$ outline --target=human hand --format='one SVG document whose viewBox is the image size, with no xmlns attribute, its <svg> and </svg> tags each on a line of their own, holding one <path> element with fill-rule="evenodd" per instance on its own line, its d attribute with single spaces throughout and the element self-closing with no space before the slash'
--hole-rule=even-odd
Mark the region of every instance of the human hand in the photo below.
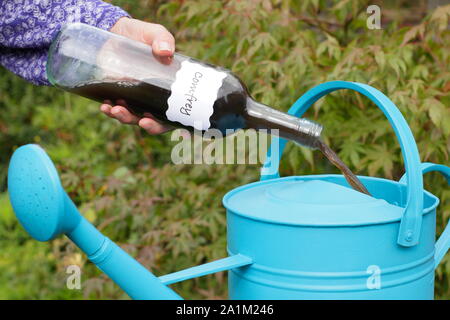
<svg viewBox="0 0 450 320">
<path fill-rule="evenodd" d="M 149 23 L 135 19 L 124 17 L 117 21 L 115 25 L 110 30 L 111 32 L 151 45 L 153 53 L 162 63 L 169 63 L 175 50 L 175 41 L 173 36 L 164 26 L 157 24 Z M 118 105 L 112 106 L 110 101 L 106 101 L 100 107 L 101 111 L 108 116 L 117 120 L 124 124 L 137 124 L 151 135 L 163 133 L 173 128 L 167 125 L 161 124 L 149 115 L 146 115 L 146 117 L 140 118 L 129 112 L 125 107 Z"/>
</svg>

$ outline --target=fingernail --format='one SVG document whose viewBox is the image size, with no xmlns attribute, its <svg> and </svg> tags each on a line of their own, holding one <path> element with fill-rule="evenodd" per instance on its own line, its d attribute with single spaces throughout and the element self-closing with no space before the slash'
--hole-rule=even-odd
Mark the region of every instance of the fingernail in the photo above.
<svg viewBox="0 0 450 320">
<path fill-rule="evenodd" d="M 144 129 L 147 130 L 151 129 L 153 125 L 151 122 L 143 121 L 141 121 L 139 125 Z"/>
<path fill-rule="evenodd" d="M 152 125 L 147 123 L 143 123 L 145 124 L 141 124 L 141 127 L 146 130 L 148 130 L 152 128 Z"/>
<path fill-rule="evenodd" d="M 171 52 L 173 51 L 172 47 L 170 43 L 166 41 L 162 41 L 158 42 L 158 47 L 160 51 L 166 51 Z"/>
<path fill-rule="evenodd" d="M 123 121 L 123 114 L 121 110 L 119 109 L 114 109 L 114 107 L 111 111 L 111 113 L 117 120 L 122 121 Z"/>
</svg>

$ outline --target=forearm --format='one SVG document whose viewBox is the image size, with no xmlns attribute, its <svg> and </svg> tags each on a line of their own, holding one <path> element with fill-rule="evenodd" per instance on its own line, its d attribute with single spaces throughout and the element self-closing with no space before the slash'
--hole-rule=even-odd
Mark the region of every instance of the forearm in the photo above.
<svg viewBox="0 0 450 320">
<path fill-rule="evenodd" d="M 51 42 L 63 25 L 72 22 L 81 22 L 108 30 L 115 24 L 118 19 L 129 14 L 120 8 L 98 0 L 71 0 L 51 1 L 47 0 L 37 1 L 26 0 L 21 4 L 16 4 L 12 1 L 0 1 L 0 64 L 16 74 L 35 84 L 42 85 L 49 85 L 45 71 L 48 48 Z"/>
</svg>

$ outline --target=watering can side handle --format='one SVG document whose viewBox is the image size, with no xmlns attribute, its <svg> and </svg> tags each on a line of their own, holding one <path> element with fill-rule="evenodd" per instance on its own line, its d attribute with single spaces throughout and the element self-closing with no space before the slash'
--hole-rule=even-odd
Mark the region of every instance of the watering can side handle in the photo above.
<svg viewBox="0 0 450 320">
<path fill-rule="evenodd" d="M 444 230 L 435 245 L 435 268 L 437 268 L 443 258 L 450 248 L 450 228 L 449 223 L 450 221 L 448 221 L 446 226 Z"/>
<path fill-rule="evenodd" d="M 447 225 L 442 233 L 439 238 L 435 245 L 435 268 L 437 268 L 439 264 L 442 260 L 445 255 L 450 248 L 450 227 L 447 222 Z M 434 171 L 440 172 L 446 179 L 450 186 L 450 167 L 443 165 L 426 162 L 421 164 L 421 170 L 423 174 Z M 399 181 L 401 183 L 406 183 L 406 174 L 401 177 Z"/>
<path fill-rule="evenodd" d="M 350 89 L 358 92 L 366 96 L 378 106 L 383 112 L 393 128 L 401 148 L 402 156 L 404 160 L 407 177 L 407 204 L 400 225 L 397 242 L 400 246 L 411 247 L 418 244 L 422 222 L 423 194 L 423 178 L 419 170 L 421 163 L 416 143 L 413 135 L 406 121 L 400 111 L 388 97 L 378 90 L 370 86 L 361 83 L 344 81 L 330 81 L 319 85 L 309 90 L 296 101 L 289 110 L 289 114 L 301 117 L 309 108 L 312 104 L 322 97 L 334 91 L 342 89 Z M 261 180 L 266 180 L 279 177 L 278 169 L 281 157 L 286 143 L 286 139 L 281 139 L 273 136 L 271 145 L 268 151 L 266 160 L 261 170 Z"/>
<path fill-rule="evenodd" d="M 424 162 L 422 163 L 421 164 L 421 173 L 424 174 L 429 172 L 436 171 L 440 172 L 447 180 L 447 181 L 450 185 L 450 167 L 448 167 L 444 165 L 437 164 L 429 162 Z M 405 184 L 407 178 L 407 174 L 405 173 L 398 182 Z"/>
</svg>

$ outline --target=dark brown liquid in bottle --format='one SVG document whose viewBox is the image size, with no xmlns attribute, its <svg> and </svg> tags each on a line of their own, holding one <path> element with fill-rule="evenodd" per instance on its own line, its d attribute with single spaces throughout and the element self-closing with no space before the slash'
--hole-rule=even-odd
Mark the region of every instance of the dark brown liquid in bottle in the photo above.
<svg viewBox="0 0 450 320">
<path fill-rule="evenodd" d="M 150 113 L 158 119 L 164 119 L 167 108 L 167 100 L 170 95 L 170 84 L 159 83 L 156 85 L 150 83 L 137 81 L 89 81 L 78 85 L 68 90 L 78 95 L 101 102 L 108 100 L 115 105 L 121 105 L 127 108 L 129 111 L 138 116 L 142 116 L 146 113 Z"/>
<path fill-rule="evenodd" d="M 317 148 L 321 151 L 328 160 L 339 169 L 340 169 L 348 183 L 356 190 L 365 194 L 370 195 L 369 191 L 365 187 L 357 177 L 344 163 L 334 151 L 326 144 L 322 140 L 318 140 L 317 145 L 316 143 Z"/>
<path fill-rule="evenodd" d="M 101 102 L 109 100 L 116 105 L 123 105 L 132 113 L 141 117 L 148 113 L 152 114 L 155 118 L 163 122 L 167 122 L 166 112 L 168 108 L 167 102 L 171 94 L 171 81 L 162 79 L 151 78 L 143 81 L 132 81 L 128 80 L 116 81 L 88 81 L 66 90 L 93 100 Z M 224 80 L 223 84 L 219 91 L 217 99 L 214 104 L 214 112 L 210 118 L 211 128 L 219 129 L 224 135 L 227 129 L 242 129 L 248 127 L 245 111 L 246 105 L 247 93 L 240 81 L 228 75 Z M 177 122 L 171 122 L 172 125 L 186 128 L 191 130 L 194 128 L 186 127 Z"/>
</svg>

